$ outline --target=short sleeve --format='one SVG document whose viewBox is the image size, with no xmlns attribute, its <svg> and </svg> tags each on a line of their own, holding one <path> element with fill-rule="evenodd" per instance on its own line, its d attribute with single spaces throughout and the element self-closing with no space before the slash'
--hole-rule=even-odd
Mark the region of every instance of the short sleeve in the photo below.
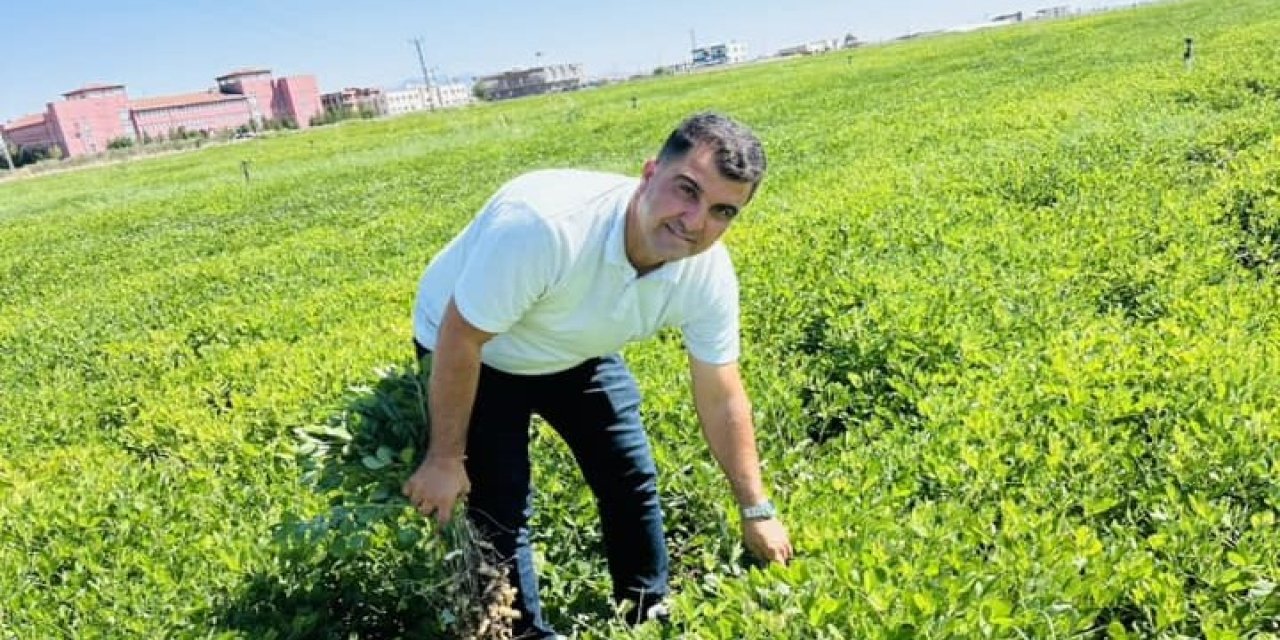
<svg viewBox="0 0 1280 640">
<path fill-rule="evenodd" d="M 740 350 L 739 291 L 737 282 L 730 271 L 729 276 L 716 279 L 709 283 L 703 295 L 696 298 L 698 306 L 681 327 L 686 348 L 692 357 L 701 362 L 716 365 L 727 364 L 738 361 Z"/>
<path fill-rule="evenodd" d="M 453 299 L 460 314 L 470 323 L 482 331 L 498 334 L 508 331 L 549 288 L 556 274 L 559 252 L 556 236 L 546 221 L 524 208 L 507 206 L 501 207 L 480 227 L 454 286 Z"/>
</svg>

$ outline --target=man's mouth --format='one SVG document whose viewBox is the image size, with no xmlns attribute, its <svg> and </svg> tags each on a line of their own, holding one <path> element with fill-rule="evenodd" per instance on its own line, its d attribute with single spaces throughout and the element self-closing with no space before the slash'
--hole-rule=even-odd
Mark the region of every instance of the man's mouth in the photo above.
<svg viewBox="0 0 1280 640">
<path fill-rule="evenodd" d="M 696 240 L 680 232 L 670 223 L 663 224 L 668 232 L 687 243 L 691 244 L 695 243 Z"/>
</svg>

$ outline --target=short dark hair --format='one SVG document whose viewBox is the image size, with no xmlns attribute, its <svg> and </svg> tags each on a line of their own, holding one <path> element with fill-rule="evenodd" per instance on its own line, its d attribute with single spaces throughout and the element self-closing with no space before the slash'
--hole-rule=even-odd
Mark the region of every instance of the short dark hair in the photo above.
<svg viewBox="0 0 1280 640">
<path fill-rule="evenodd" d="M 737 182 L 748 182 L 752 184 L 752 195 L 764 176 L 767 166 L 767 161 L 761 142 L 748 127 L 724 115 L 713 112 L 702 112 L 685 119 L 668 137 L 659 153 L 658 162 L 663 163 L 683 158 L 696 144 L 708 144 L 715 150 L 717 168 L 724 177 Z"/>
</svg>

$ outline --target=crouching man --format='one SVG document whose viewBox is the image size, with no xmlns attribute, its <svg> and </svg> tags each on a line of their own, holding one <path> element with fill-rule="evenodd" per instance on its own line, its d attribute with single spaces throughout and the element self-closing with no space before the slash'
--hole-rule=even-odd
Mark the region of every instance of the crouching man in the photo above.
<svg viewBox="0 0 1280 640">
<path fill-rule="evenodd" d="M 654 463 L 641 419 L 639 388 L 618 351 L 628 342 L 645 339 L 667 325 L 680 327 L 686 345 L 696 408 L 709 449 L 726 475 L 741 510 L 744 541 L 749 550 L 766 561 L 788 562 L 793 549 L 762 484 L 749 401 L 739 374 L 739 306 L 737 281 L 728 253 L 718 240 L 753 196 L 766 170 L 765 154 L 757 137 L 741 124 L 712 112 L 689 117 L 668 137 L 657 158 L 646 161 L 639 179 L 596 172 L 561 170 L 535 172 L 513 179 L 493 196 L 473 221 L 434 258 L 422 276 L 413 315 L 417 355 L 432 354 L 428 408 L 432 424 L 428 455 L 403 488 L 422 515 L 447 523 L 456 501 L 466 495 L 467 515 L 506 560 L 517 597 L 516 637 L 554 637 L 541 612 L 528 523 L 532 513 L 530 418 L 536 412 L 565 439 L 597 501 L 615 599 L 633 601 L 633 622 L 663 616 L 669 569 Z"/>
</svg>

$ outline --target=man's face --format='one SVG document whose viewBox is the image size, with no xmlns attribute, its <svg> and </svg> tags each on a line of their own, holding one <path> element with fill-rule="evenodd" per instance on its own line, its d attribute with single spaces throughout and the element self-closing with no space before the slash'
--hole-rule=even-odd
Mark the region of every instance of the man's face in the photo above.
<svg viewBox="0 0 1280 640">
<path fill-rule="evenodd" d="M 725 232 L 734 216 L 746 205 L 752 194 L 752 184 L 732 180 L 722 176 L 716 166 L 714 148 L 704 145 L 696 145 L 681 158 L 662 163 L 652 159 L 646 162 L 632 215 L 628 215 L 626 241 L 627 254 L 633 266 L 642 274 L 657 268 L 664 263 L 693 256 L 707 249 Z"/>
</svg>

